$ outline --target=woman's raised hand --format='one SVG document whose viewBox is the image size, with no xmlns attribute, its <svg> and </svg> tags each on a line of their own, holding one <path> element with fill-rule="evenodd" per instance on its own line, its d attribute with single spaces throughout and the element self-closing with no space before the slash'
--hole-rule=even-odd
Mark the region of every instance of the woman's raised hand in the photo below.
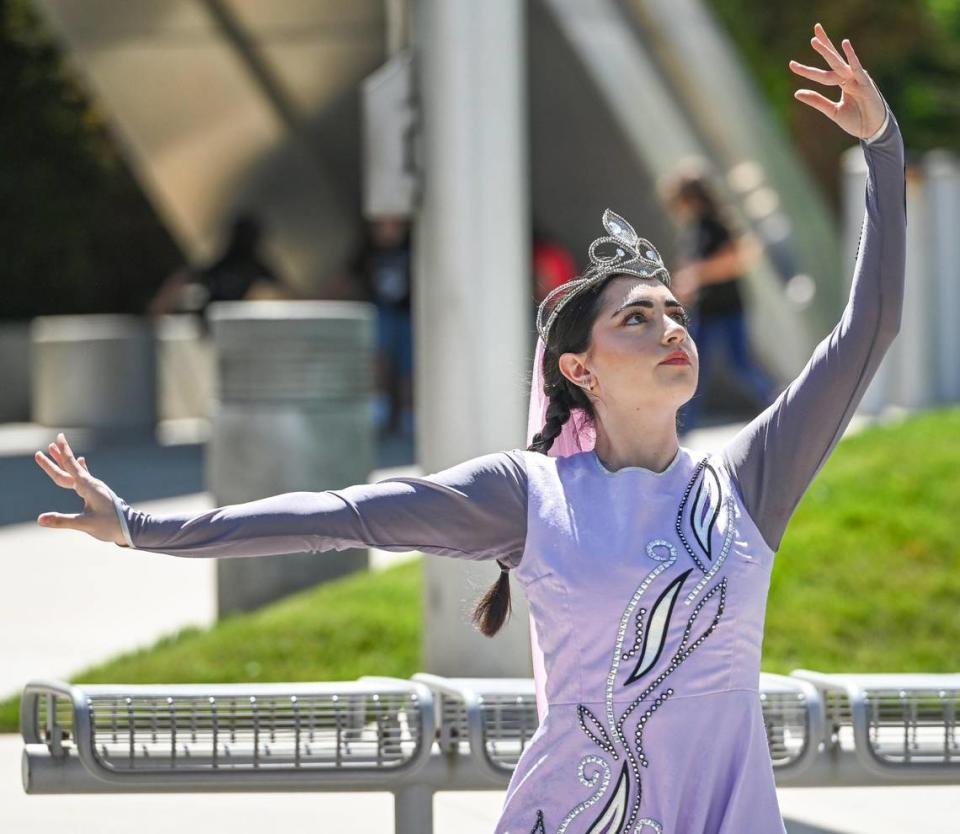
<svg viewBox="0 0 960 834">
<path fill-rule="evenodd" d="M 126 544 L 114 506 L 112 492 L 103 481 L 96 479 L 90 474 L 84 457 L 76 458 L 64 435 L 60 433 L 57 437 L 57 442 L 48 444 L 48 450 L 52 460 L 40 451 L 35 452 L 35 460 L 57 485 L 66 489 L 73 489 L 84 501 L 84 511 L 77 514 L 65 514 L 53 512 L 42 513 L 37 520 L 41 526 L 80 530 L 102 541 Z"/>
<path fill-rule="evenodd" d="M 842 45 L 849 64 L 843 60 L 822 26 L 818 22 L 814 28 L 815 36 L 810 40 L 814 49 L 821 54 L 829 66 L 829 70 L 804 65 L 791 59 L 789 66 L 796 74 L 825 85 L 838 85 L 841 90 L 840 102 L 835 102 L 812 90 L 802 89 L 795 91 L 794 97 L 828 116 L 844 130 L 858 139 L 869 137 L 882 126 L 886 113 L 885 103 L 875 85 L 863 68 L 849 40 L 844 38 Z"/>
</svg>

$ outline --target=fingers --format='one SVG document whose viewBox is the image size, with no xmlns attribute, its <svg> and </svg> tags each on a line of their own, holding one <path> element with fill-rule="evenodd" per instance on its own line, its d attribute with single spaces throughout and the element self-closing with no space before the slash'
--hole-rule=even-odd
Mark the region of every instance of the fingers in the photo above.
<svg viewBox="0 0 960 834">
<path fill-rule="evenodd" d="M 839 84 L 839 78 L 836 72 L 830 70 L 826 70 L 801 64 L 794 60 L 789 61 L 789 68 L 797 74 L 811 80 L 828 85 L 835 85 Z"/>
<path fill-rule="evenodd" d="M 855 51 L 849 39 L 844 39 L 842 42 L 842 46 L 845 54 L 851 67 L 854 71 L 862 73 L 865 72 Z"/>
<path fill-rule="evenodd" d="M 81 531 L 85 531 L 85 523 L 86 519 L 83 514 L 66 514 L 49 512 L 41 514 L 37 519 L 39 524 L 46 527 L 66 529 L 73 529 Z"/>
<path fill-rule="evenodd" d="M 37 451 L 34 457 L 39 466 L 45 471 L 58 486 L 80 490 L 81 486 L 85 484 L 91 476 L 84 457 L 76 459 L 64 435 L 60 432 L 56 443 L 49 443 L 47 450 L 50 458 L 46 457 L 41 451 Z"/>
<path fill-rule="evenodd" d="M 80 474 L 81 468 L 78 463 L 71 448 L 68 443 L 64 434 L 60 433 L 57 437 L 57 442 L 63 461 L 61 465 L 68 473 L 75 476 Z"/>
<path fill-rule="evenodd" d="M 78 459 L 79 464 L 89 473 L 90 471 L 84 456 L 80 456 Z"/>
<path fill-rule="evenodd" d="M 833 70 L 837 72 L 842 77 L 848 76 L 850 71 L 849 68 L 841 58 L 822 41 L 818 37 L 811 38 L 811 44 L 817 52 L 821 54 Z"/>
<path fill-rule="evenodd" d="M 47 458 L 40 450 L 35 453 L 35 460 L 38 464 L 58 486 L 65 488 L 73 488 L 75 480 L 56 464 Z"/>
<path fill-rule="evenodd" d="M 815 91 L 801 89 L 794 92 L 794 97 L 803 102 L 811 106 L 835 120 L 836 104 Z"/>
<path fill-rule="evenodd" d="M 814 27 L 815 34 L 819 40 L 823 43 L 838 61 L 842 62 L 839 52 L 836 48 L 823 27 L 818 21 Z"/>
<path fill-rule="evenodd" d="M 63 473 L 69 476 L 68 466 L 63 453 L 59 446 L 55 443 L 48 443 L 48 453 L 52 459 Z"/>
</svg>

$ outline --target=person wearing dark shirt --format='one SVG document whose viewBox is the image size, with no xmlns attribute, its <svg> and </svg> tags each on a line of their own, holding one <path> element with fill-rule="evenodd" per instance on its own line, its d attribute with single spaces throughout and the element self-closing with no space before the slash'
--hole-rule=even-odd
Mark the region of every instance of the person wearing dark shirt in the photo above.
<svg viewBox="0 0 960 834">
<path fill-rule="evenodd" d="M 729 366 L 735 381 L 761 410 L 773 402 L 778 392 L 769 375 L 752 357 L 749 345 L 743 298 L 740 288 L 748 248 L 745 243 L 736 241 L 705 178 L 701 173 L 679 173 L 666 189 L 667 205 L 682 226 L 677 252 L 680 266 L 675 272 L 676 292 L 692 311 L 691 333 L 700 348 L 700 369 L 697 393 L 680 411 L 682 431 L 688 432 L 699 425 L 703 402 L 709 388 L 717 351 L 722 349 L 730 359 Z"/>
<path fill-rule="evenodd" d="M 406 436 L 413 436 L 413 363 L 411 302 L 412 284 L 410 229 L 408 221 L 401 217 L 383 217 L 369 221 L 365 241 L 354 263 L 354 273 L 359 279 L 365 295 L 376 307 L 377 328 L 378 380 L 375 420 L 382 433 L 400 432 Z"/>
<path fill-rule="evenodd" d="M 198 268 L 181 268 L 169 276 L 150 302 L 147 313 L 153 318 L 173 312 L 193 312 L 201 317 L 204 333 L 209 333 L 206 312 L 210 304 L 219 301 L 234 301 L 246 299 L 255 285 L 270 285 L 276 295 L 286 298 L 304 298 L 303 294 L 282 280 L 260 252 L 262 229 L 260 221 L 252 214 L 242 213 L 234 219 L 226 246 L 221 255 L 206 265 Z"/>
</svg>

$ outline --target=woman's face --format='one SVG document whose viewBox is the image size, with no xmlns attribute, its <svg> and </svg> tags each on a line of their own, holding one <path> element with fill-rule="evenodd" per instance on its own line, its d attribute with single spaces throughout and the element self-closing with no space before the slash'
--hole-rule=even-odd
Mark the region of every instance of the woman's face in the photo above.
<svg viewBox="0 0 960 834">
<path fill-rule="evenodd" d="M 588 393 L 605 407 L 623 410 L 662 408 L 666 405 L 677 409 L 692 397 L 697 387 L 699 365 L 697 349 L 684 324 L 685 312 L 670 290 L 658 280 L 623 276 L 609 280 L 602 293 L 600 311 L 592 328 L 592 341 L 588 350 L 580 354 L 565 353 L 560 360 L 561 370 L 568 379 L 588 389 Z M 664 364 L 664 360 L 675 351 L 682 351 L 689 360 L 684 364 Z"/>
</svg>

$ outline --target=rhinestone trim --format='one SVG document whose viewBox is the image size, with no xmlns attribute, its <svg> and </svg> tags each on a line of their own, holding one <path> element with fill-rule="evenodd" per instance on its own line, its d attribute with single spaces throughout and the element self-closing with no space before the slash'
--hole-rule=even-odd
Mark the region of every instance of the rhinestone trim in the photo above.
<svg viewBox="0 0 960 834">
<path fill-rule="evenodd" d="M 574 819 L 585 810 L 598 802 L 604 795 L 611 780 L 611 769 L 609 764 L 600 757 L 593 755 L 587 755 L 581 759 L 578 768 L 578 776 L 581 783 L 587 787 L 594 787 L 598 780 L 602 778 L 602 783 L 599 789 L 587 799 L 580 802 L 565 817 L 557 830 L 557 834 L 563 834 Z M 590 777 L 585 776 L 585 768 L 589 763 L 594 765 L 599 769 Z"/>
</svg>

